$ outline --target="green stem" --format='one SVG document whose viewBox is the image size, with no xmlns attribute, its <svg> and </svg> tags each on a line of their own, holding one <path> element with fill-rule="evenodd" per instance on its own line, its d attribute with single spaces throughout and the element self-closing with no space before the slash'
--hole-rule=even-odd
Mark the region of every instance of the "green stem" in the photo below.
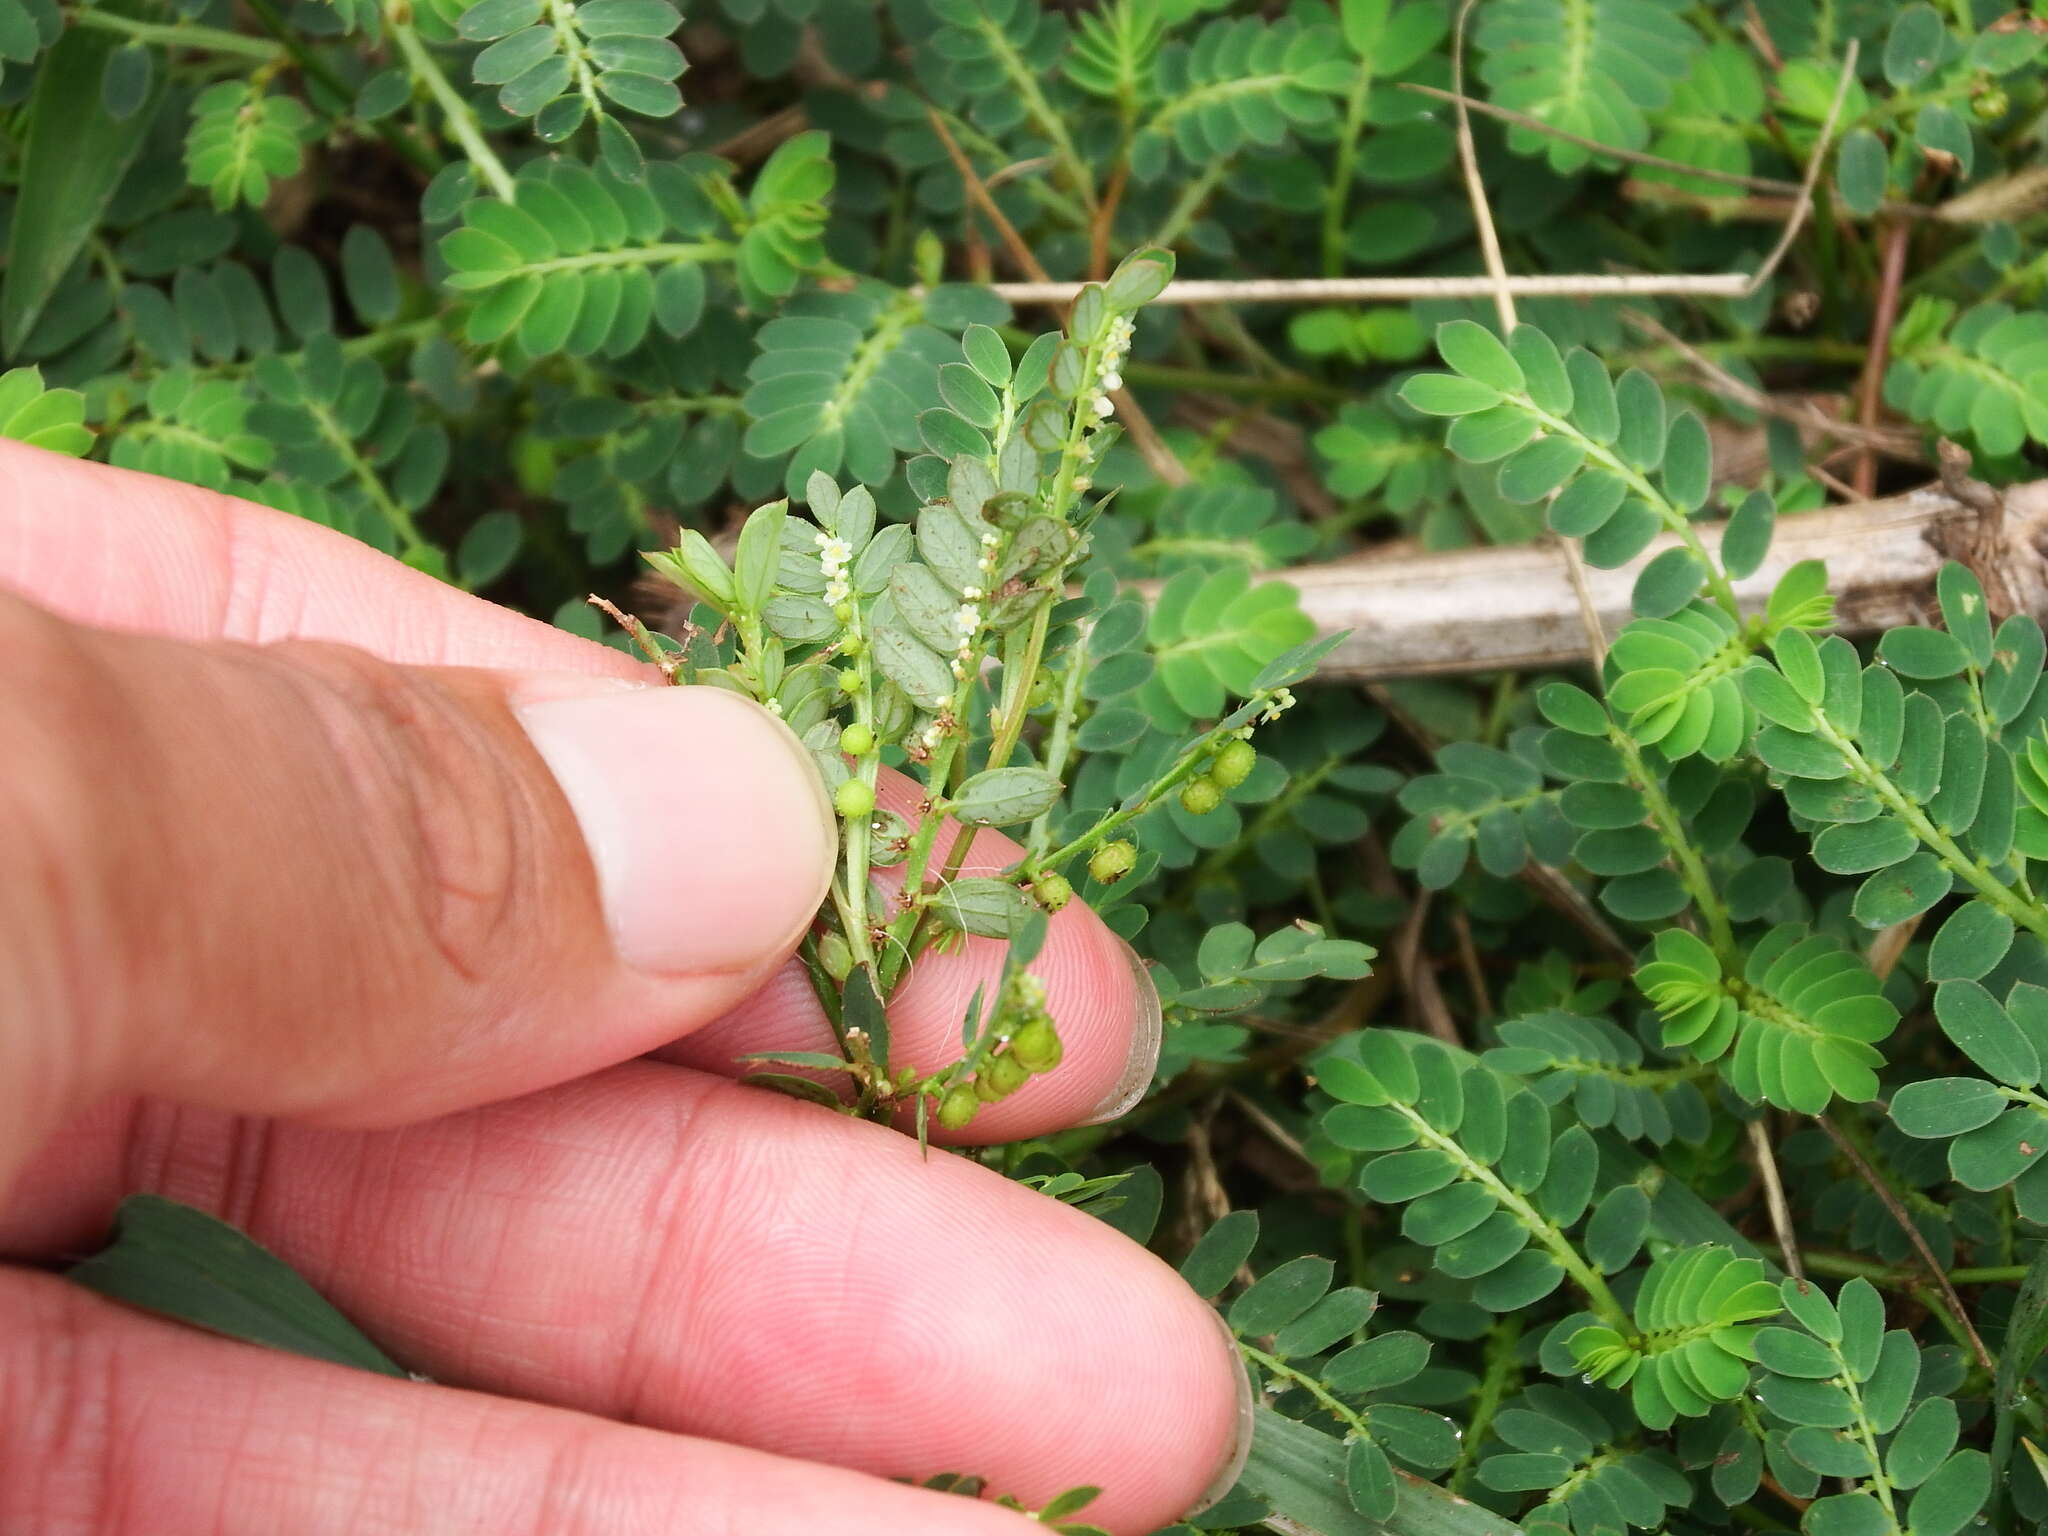
<svg viewBox="0 0 2048 1536">
<path fill-rule="evenodd" d="M 1477 1466 L 1477 1454 L 1511 1386 L 1521 1378 L 1521 1363 L 1517 1347 L 1522 1330 L 1520 1315 L 1511 1313 L 1499 1319 L 1487 1335 L 1485 1372 L 1461 1438 L 1459 1459 L 1448 1475 L 1446 1485 L 1454 1494 L 1461 1491 Z"/>
<path fill-rule="evenodd" d="M 1028 116 L 1051 144 L 1056 158 L 1091 214 L 1098 207 L 1097 191 L 1086 163 L 1078 153 L 1068 131 L 1064 115 L 1053 108 L 1040 87 L 1037 70 L 1018 54 L 1001 24 L 989 15 L 979 17 L 979 29 L 1023 102 Z"/>
<path fill-rule="evenodd" d="M 1824 713 L 1816 712 L 1816 733 L 1848 761 L 1851 777 L 1874 793 L 1950 871 L 1971 886 L 1989 905 L 2038 936 L 2048 940 L 2048 911 L 2022 897 L 1994 875 L 1982 859 L 1968 856 L 1950 835 L 1934 825 L 1921 808 L 1864 757 L 1857 745 L 1834 726 Z"/>
<path fill-rule="evenodd" d="M 1337 144 L 1330 186 L 1326 195 L 1321 243 L 1324 276 L 1340 276 L 1344 269 L 1344 223 L 1358 142 L 1364 128 L 1373 75 L 1370 61 L 1360 60 L 1346 105 L 1346 115 Z"/>
<path fill-rule="evenodd" d="M 373 468 L 359 453 L 354 441 L 327 407 L 308 398 L 303 403 L 314 419 L 322 437 L 346 460 L 351 475 L 397 536 L 407 555 L 432 553 L 432 548 L 419 533 L 409 511 L 393 498 Z"/>
<path fill-rule="evenodd" d="M 92 6 L 79 6 L 67 10 L 68 19 L 75 25 L 122 35 L 135 42 L 234 54 L 269 61 L 281 60 L 289 55 L 280 44 L 222 29 L 179 23 L 151 23 Z"/>
<path fill-rule="evenodd" d="M 1370 1439 L 1370 1428 L 1358 1413 L 1333 1395 L 1315 1378 L 1295 1369 L 1279 1358 L 1239 1339 L 1238 1347 L 1247 1359 L 1255 1362 L 1270 1374 L 1285 1380 L 1306 1391 L 1323 1408 L 1355 1434 Z"/>
<path fill-rule="evenodd" d="M 1550 414 L 1525 396 L 1516 396 L 1516 400 L 1541 422 L 1549 433 L 1567 437 L 1579 445 L 1587 458 L 1619 478 L 1658 515 L 1668 530 L 1677 536 L 1695 556 L 1705 573 L 1706 582 L 1717 601 L 1730 617 L 1741 620 L 1741 609 L 1728 576 L 1707 550 L 1687 514 L 1667 499 L 1639 470 L 1625 461 L 1609 447 L 1592 439 L 1565 418 Z"/>
<path fill-rule="evenodd" d="M 388 17 L 391 36 L 413 77 L 424 85 L 440 109 L 447 128 L 487 186 L 497 197 L 510 202 L 514 197 L 514 183 L 511 174 L 483 136 L 476 114 L 439 66 L 411 24 Z"/>
<path fill-rule="evenodd" d="M 1635 1325 L 1602 1276 L 1578 1252 L 1561 1228 L 1542 1216 L 1525 1196 L 1511 1188 L 1491 1167 L 1472 1158 L 1455 1139 L 1440 1132 L 1413 1106 L 1394 1101 L 1387 1106 L 1407 1119 L 1420 1144 L 1441 1151 L 1459 1165 L 1463 1178 L 1479 1184 L 1530 1233 L 1531 1237 L 1550 1253 L 1584 1294 L 1600 1319 L 1625 1337 L 1635 1337 Z"/>
<path fill-rule="evenodd" d="M 1873 1465 L 1873 1472 L 1864 1478 L 1882 1506 L 1895 1534 L 1901 1529 L 1892 1487 L 1886 1474 L 1876 1431 L 1865 1408 L 1856 1374 L 1849 1366 L 1839 1344 L 1827 1343 L 1827 1347 L 1843 1367 L 1834 1383 L 1845 1392 L 1851 1402 L 1854 1419 L 1850 1427 L 1855 1437 L 1863 1446 Z"/>
<path fill-rule="evenodd" d="M 1652 825 L 1669 852 L 1682 885 L 1709 929 L 1710 941 L 1725 970 L 1735 971 L 1739 957 L 1733 938 L 1732 923 L 1726 906 L 1715 889 L 1702 856 L 1688 836 L 1683 822 L 1655 774 L 1649 771 L 1635 742 L 1617 726 L 1610 726 L 1609 738 L 1621 754 L 1637 790 L 1642 797 Z"/>
<path fill-rule="evenodd" d="M 1082 686 L 1089 671 L 1087 652 L 1088 637 L 1093 627 L 1091 623 L 1083 626 L 1068 655 L 1068 662 L 1044 754 L 1043 767 L 1057 779 L 1063 774 L 1073 747 L 1075 720 L 1079 710 Z M 1050 837 L 1050 809 L 1033 820 L 1026 841 L 1029 854 L 1043 854 Z"/>
<path fill-rule="evenodd" d="M 1227 158 L 1218 158 L 1189 182 L 1148 243 L 1163 248 L 1172 249 L 1221 181 L 1230 166 Z"/>
<path fill-rule="evenodd" d="M 544 0 L 543 17 L 555 34 L 557 53 L 569 60 L 576 90 L 586 101 L 593 119 L 603 117 L 603 104 L 596 91 L 595 74 L 590 62 L 590 51 L 576 25 L 576 6 L 572 0 Z"/>
<path fill-rule="evenodd" d="M 1128 385 L 1136 387 L 1199 390 L 1211 393 L 1264 400 L 1340 404 L 1361 398 L 1358 392 L 1304 378 L 1267 378 L 1128 360 L 1120 370 Z"/>
</svg>

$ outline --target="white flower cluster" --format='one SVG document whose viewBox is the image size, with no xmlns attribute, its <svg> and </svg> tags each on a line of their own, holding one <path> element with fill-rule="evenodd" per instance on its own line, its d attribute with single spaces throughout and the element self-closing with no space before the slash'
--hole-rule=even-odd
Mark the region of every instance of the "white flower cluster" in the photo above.
<svg viewBox="0 0 2048 1536">
<path fill-rule="evenodd" d="M 958 642 L 951 669 L 956 680 L 965 679 L 974 641 L 985 617 L 980 604 L 986 595 L 983 586 L 969 585 L 962 589 L 963 602 L 954 615 L 954 627 Z M 988 529 L 981 534 L 982 553 L 979 566 L 985 580 L 992 582 L 1000 537 L 994 529 Z"/>
<path fill-rule="evenodd" d="M 823 572 L 827 582 L 822 601 L 833 607 L 850 600 L 851 590 L 848 572 L 852 556 L 851 546 L 845 540 L 821 530 L 815 535 L 815 543 L 819 550 Z"/>
<path fill-rule="evenodd" d="M 1108 337 L 1103 352 L 1097 392 L 1090 403 L 1097 418 L 1107 419 L 1115 412 L 1111 394 L 1124 386 L 1119 369 L 1129 351 L 1134 332 L 1132 320 L 1119 316 L 1111 321 Z"/>
</svg>

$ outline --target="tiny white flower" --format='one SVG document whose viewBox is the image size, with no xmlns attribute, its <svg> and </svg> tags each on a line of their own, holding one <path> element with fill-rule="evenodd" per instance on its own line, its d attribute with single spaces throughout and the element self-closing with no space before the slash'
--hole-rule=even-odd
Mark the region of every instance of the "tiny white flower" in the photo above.
<svg viewBox="0 0 2048 1536">
<path fill-rule="evenodd" d="M 1101 388 L 1106 392 L 1112 392 L 1122 389 L 1124 382 L 1120 374 L 1112 369 L 1104 373 L 1101 379 Z"/>
<path fill-rule="evenodd" d="M 1077 476 L 1073 482 L 1073 488 L 1077 493 L 1089 491 L 1092 487 L 1092 480 L 1085 476 Z"/>
<path fill-rule="evenodd" d="M 844 575 L 834 575 L 828 582 L 822 599 L 828 607 L 835 607 L 840 603 L 849 601 L 851 596 L 850 584 Z"/>
<path fill-rule="evenodd" d="M 980 626 L 981 616 L 977 607 L 971 602 L 962 605 L 954 614 L 954 626 L 957 633 L 965 640 L 972 637 Z"/>
<path fill-rule="evenodd" d="M 969 585 L 962 589 L 962 597 L 973 602 L 982 598 L 986 595 L 979 586 Z"/>
<path fill-rule="evenodd" d="M 1106 394 L 1097 394 L 1092 401 L 1092 408 L 1096 416 L 1100 418 L 1107 418 L 1114 414 L 1114 404 Z"/>
</svg>

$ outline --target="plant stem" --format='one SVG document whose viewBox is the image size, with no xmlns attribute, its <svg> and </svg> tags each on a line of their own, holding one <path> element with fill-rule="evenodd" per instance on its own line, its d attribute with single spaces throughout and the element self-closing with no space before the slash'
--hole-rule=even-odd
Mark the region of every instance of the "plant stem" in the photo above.
<svg viewBox="0 0 2048 1536">
<path fill-rule="evenodd" d="M 1525 1196 L 1511 1188 L 1491 1167 L 1472 1158 L 1454 1138 L 1438 1131 L 1416 1108 L 1393 1100 L 1388 1106 L 1407 1119 L 1421 1144 L 1441 1151 L 1458 1163 L 1465 1178 L 1480 1185 L 1529 1232 L 1532 1238 L 1550 1253 L 1580 1289 L 1602 1321 L 1625 1337 L 1635 1337 L 1635 1325 L 1604 1279 L 1578 1252 L 1561 1228 L 1540 1214 Z"/>
<path fill-rule="evenodd" d="M 1246 1358 L 1258 1364 L 1270 1374 L 1287 1381 L 1308 1392 L 1315 1401 L 1356 1435 L 1370 1438 L 1370 1428 L 1358 1413 L 1333 1395 L 1318 1380 L 1286 1364 L 1283 1360 L 1239 1339 L 1238 1348 Z"/>
<path fill-rule="evenodd" d="M 1855 743 L 1837 729 L 1824 714 L 1816 711 L 1816 734 L 1842 755 L 1849 764 L 1850 776 L 1873 792 L 1951 872 L 1969 884 L 1988 904 L 2037 936 L 2048 939 L 2048 910 L 2026 899 L 1995 877 L 1983 860 L 1969 857 L 1950 835 L 1937 828 L 1918 805 L 1897 788 L 1886 773 L 1870 764 Z"/>
<path fill-rule="evenodd" d="M 1043 757 L 1043 767 L 1057 779 L 1064 773 L 1074 742 L 1074 721 L 1079 709 L 1082 686 L 1089 670 L 1086 644 L 1094 626 L 1090 623 L 1083 626 L 1069 653 L 1068 664 Z M 1050 809 L 1032 821 L 1025 846 L 1029 853 L 1042 855 L 1050 836 Z"/>
<path fill-rule="evenodd" d="M 156 23 L 139 20 L 89 4 L 69 8 L 65 13 L 72 24 L 125 36 L 134 42 L 234 54 L 268 61 L 283 59 L 288 54 L 280 44 L 217 28 L 179 23 Z"/>
<path fill-rule="evenodd" d="M 511 201 L 514 196 L 514 181 L 509 171 L 484 138 L 475 113 L 457 91 L 410 23 L 388 18 L 392 38 L 413 77 L 424 85 L 439 107 L 450 135 L 455 139 L 490 190 L 501 199 Z"/>
<path fill-rule="evenodd" d="M 1540 420 L 1548 432 L 1567 437 L 1580 446 L 1587 458 L 1624 481 L 1658 516 L 1668 530 L 1680 538 L 1704 569 L 1706 582 L 1719 604 L 1731 617 L 1740 620 L 1741 612 L 1732 584 L 1718 562 L 1707 551 L 1688 515 L 1665 497 L 1645 476 L 1604 444 L 1595 441 L 1566 419 L 1548 413 L 1525 396 L 1516 396 L 1516 400 Z"/>
<path fill-rule="evenodd" d="M 1360 60 L 1355 73 L 1333 163 L 1331 183 L 1326 195 L 1321 240 L 1322 267 L 1325 276 L 1340 276 L 1344 266 L 1344 223 L 1358 140 L 1363 130 L 1373 77 L 1370 60 Z"/>
<path fill-rule="evenodd" d="M 1681 883 L 1707 925 L 1712 945 L 1725 971 L 1734 969 L 1740 960 L 1733 938 L 1731 918 L 1705 867 L 1704 858 L 1690 840 L 1683 823 L 1657 777 L 1648 768 L 1635 741 L 1617 726 L 1610 726 L 1609 739 L 1623 757 L 1635 787 L 1643 799 L 1652 825 L 1669 851 Z"/>
</svg>

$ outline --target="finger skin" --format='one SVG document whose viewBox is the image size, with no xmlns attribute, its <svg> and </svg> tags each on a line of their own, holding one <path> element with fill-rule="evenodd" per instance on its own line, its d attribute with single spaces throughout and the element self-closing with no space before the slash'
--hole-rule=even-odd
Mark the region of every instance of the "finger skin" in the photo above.
<svg viewBox="0 0 2048 1536">
<path fill-rule="evenodd" d="M 386 659 L 405 663 L 586 672 L 647 681 L 652 671 L 620 654 L 451 588 L 331 529 L 201 488 L 81 461 L 0 439 L 0 587 L 15 585 L 42 605 L 79 621 L 199 640 L 325 639 L 360 646 Z M 1043 1133 L 1096 1115 L 1131 1073 L 1140 1091 L 1156 1046 L 1134 1041 L 1134 1031 L 1157 1022 L 1147 984 L 1136 979 L 1129 951 L 1077 902 L 1058 915 L 1035 971 L 1046 982 L 1067 1049 L 1061 1068 L 979 1114 L 959 1142 L 983 1143 Z M 677 1060 L 709 1070 L 738 1074 L 735 1058 L 752 1051 L 833 1049 L 829 1032 L 799 968 L 775 974 L 762 996 L 673 1050 Z M 900 1059 L 930 1067 L 957 1058 L 961 1016 L 975 989 L 1000 973 L 1000 944 L 976 940 L 962 956 L 929 956 L 890 1013 Z M 993 832 L 978 835 L 969 873 L 993 873 L 1015 858 L 1015 845 Z M 905 810 L 917 792 L 907 779 L 885 773 L 883 803 Z"/>
<path fill-rule="evenodd" d="M 82 1244 L 122 1190 L 150 1189 L 222 1214 L 292 1263 L 402 1363 L 440 1379 L 891 1476 L 968 1471 L 1033 1500 L 1088 1482 L 1106 1487 L 1098 1519 L 1116 1532 L 1147 1532 L 1184 1514 L 1235 1447 L 1237 1367 L 1212 1314 L 1164 1264 L 1102 1223 L 949 1153 L 922 1157 L 909 1139 L 813 1106 L 659 1064 L 635 1063 L 557 1089 L 396 1133 L 370 1135 L 241 1124 L 189 1112 L 141 1111 L 118 1138 L 105 1120 L 53 1145 L 24 1186 L 71 1169 L 68 1210 L 44 1202 L 41 1229 L 8 1232 L 15 1253 Z"/>
<path fill-rule="evenodd" d="M 330 528 L 199 487 L 76 459 L 0 438 L 0 588 L 11 588 L 75 622 L 195 640 L 330 640 L 363 647 L 388 660 L 408 664 L 570 671 L 651 680 L 653 670 L 615 651 L 457 590 Z"/>
<path fill-rule="evenodd" d="M 677 750 L 664 770 L 680 794 L 671 813 L 659 784 L 646 796 L 667 818 L 649 834 L 678 841 L 677 864 L 703 846 L 719 848 L 661 908 L 697 947 L 686 971 L 655 976 L 617 954 L 583 830 L 515 711 L 516 683 L 505 674 L 393 666 L 352 648 L 291 642 L 265 647 L 152 640 L 145 647 L 0 594 L 0 714 L 13 733 L 0 794 L 0 1018 L 0 1188 L 34 1119 L 114 1093 L 156 1093 L 223 1108 L 359 1124 L 391 1123 L 518 1093 L 636 1055 L 726 1010 L 788 958 L 826 888 L 836 834 L 813 768 L 787 729 L 746 701 L 707 690 L 646 690 L 599 680 L 603 704 L 653 705 Z"/>
<path fill-rule="evenodd" d="M 215 1339 L 128 1311 L 51 1278 L 0 1270 L 0 1530 L 63 1536 L 437 1536 L 533 1532 L 553 1536 L 818 1536 L 1022 1536 L 1038 1527 L 998 1507 L 722 1444 L 594 1419 L 578 1413 L 381 1376 Z"/>
</svg>

